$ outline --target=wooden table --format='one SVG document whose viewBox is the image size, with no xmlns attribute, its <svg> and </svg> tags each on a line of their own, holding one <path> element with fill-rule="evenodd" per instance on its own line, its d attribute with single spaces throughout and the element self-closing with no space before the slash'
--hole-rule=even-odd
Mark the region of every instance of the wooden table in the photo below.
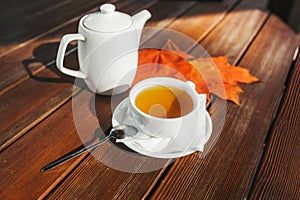
<svg viewBox="0 0 300 200">
<path fill-rule="evenodd" d="M 263 1 L 241 0 L 226 0 L 221 2 L 129 0 L 111 0 L 119 10 L 132 14 L 142 9 L 148 9 L 153 16 L 146 26 L 172 29 L 187 35 L 199 43 L 213 56 L 228 56 L 230 63 L 249 69 L 261 82 L 249 85 L 241 85 L 244 91 L 241 95 L 241 106 L 226 101 L 226 115 L 223 127 L 219 126 L 214 117 L 220 110 L 219 105 L 225 102 L 217 98 L 209 111 L 214 122 L 213 134 L 205 148 L 210 150 L 204 157 L 197 153 L 176 159 L 156 159 L 145 157 L 128 160 L 122 155 L 127 154 L 112 142 L 106 143 L 92 152 L 101 157 L 101 161 L 87 153 L 45 173 L 39 172 L 43 166 L 81 145 L 82 142 L 78 135 L 73 118 L 72 101 L 88 91 L 74 84 L 74 79 L 63 75 L 56 69 L 55 62 L 57 48 L 62 35 L 76 32 L 78 21 L 84 14 L 97 11 L 99 2 L 93 1 L 65 0 L 52 2 L 32 0 L 24 2 L 8 1 L 1 3 L 1 25 L 0 70 L 1 133 L 0 146 L 0 199 L 34 199 L 39 198 L 62 199 L 223 199 L 261 198 L 266 199 L 300 199 L 300 179 L 299 175 L 300 153 L 299 137 L 300 103 L 299 89 L 300 77 L 298 48 L 300 42 L 298 37 L 277 17 L 266 10 Z M 102 129 L 105 133 L 111 126 L 111 98 L 96 95 L 96 114 Z M 90 119 L 82 116 L 80 126 L 85 129 L 90 140 L 95 132 L 90 123 Z M 69 65 L 77 65 L 75 46 L 71 46 L 65 62 Z M 104 163 L 116 163 L 121 167 L 128 167 L 132 172 L 121 171 Z M 162 166 L 154 171 L 142 173 L 143 167 Z M 78 104 L 88 105 L 89 99 L 81 98 Z M 89 112 L 88 106 L 82 108 Z"/>
</svg>

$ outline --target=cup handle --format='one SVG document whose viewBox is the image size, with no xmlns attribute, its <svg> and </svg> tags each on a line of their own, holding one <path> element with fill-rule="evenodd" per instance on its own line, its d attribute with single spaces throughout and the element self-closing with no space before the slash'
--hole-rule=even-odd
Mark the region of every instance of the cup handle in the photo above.
<svg viewBox="0 0 300 200">
<path fill-rule="evenodd" d="M 60 43 L 59 48 L 57 53 L 56 64 L 59 70 L 63 73 L 74 77 L 86 79 L 86 75 L 81 71 L 72 70 L 64 67 L 63 65 L 65 53 L 67 46 L 71 41 L 76 40 L 80 40 L 84 41 L 85 39 L 83 35 L 79 34 L 66 34 L 68 35 L 64 35 Z"/>
<path fill-rule="evenodd" d="M 208 113 L 205 113 L 205 118 L 207 119 L 205 119 L 207 122 L 206 126 L 207 125 L 209 127 L 205 134 L 205 143 L 207 143 L 207 142 L 210 137 L 212 133 L 212 122 L 211 118 L 210 118 Z"/>
<path fill-rule="evenodd" d="M 186 82 L 191 88 L 195 90 L 196 88 L 195 83 L 191 81 L 186 81 Z"/>
</svg>

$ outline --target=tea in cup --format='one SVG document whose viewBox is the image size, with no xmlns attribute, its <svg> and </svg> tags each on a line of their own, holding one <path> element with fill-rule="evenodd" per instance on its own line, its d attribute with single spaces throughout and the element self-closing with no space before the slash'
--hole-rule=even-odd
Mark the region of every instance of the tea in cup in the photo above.
<svg viewBox="0 0 300 200">
<path fill-rule="evenodd" d="M 124 121 L 137 127 L 144 133 L 150 136 L 162 138 L 176 137 L 178 133 L 183 131 L 194 132 L 197 126 L 199 115 L 202 111 L 204 115 L 205 110 L 199 109 L 200 107 L 199 95 L 195 90 L 195 86 L 191 81 L 185 82 L 177 79 L 164 77 L 157 77 L 144 80 L 135 85 L 131 90 L 129 94 L 129 105 L 127 114 Z"/>
<path fill-rule="evenodd" d="M 185 91 L 176 87 L 170 86 L 156 85 L 158 86 L 152 86 L 148 87 L 140 92 L 137 96 L 135 100 L 135 104 L 137 108 L 146 114 L 154 117 L 165 118 L 176 118 L 181 117 L 189 113 L 193 110 L 193 101 L 191 96 Z"/>
</svg>

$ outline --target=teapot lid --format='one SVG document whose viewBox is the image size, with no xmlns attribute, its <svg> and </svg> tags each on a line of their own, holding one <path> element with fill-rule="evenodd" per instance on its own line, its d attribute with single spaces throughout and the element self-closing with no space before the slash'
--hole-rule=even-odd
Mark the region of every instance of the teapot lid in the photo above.
<svg viewBox="0 0 300 200">
<path fill-rule="evenodd" d="M 83 21 L 83 25 L 87 28 L 93 31 L 104 32 L 118 32 L 126 29 L 130 27 L 132 24 L 131 16 L 127 14 L 116 11 L 115 12 L 116 7 L 112 4 L 104 4 L 100 6 L 100 12 L 93 13 L 87 16 L 85 20 Z"/>
</svg>

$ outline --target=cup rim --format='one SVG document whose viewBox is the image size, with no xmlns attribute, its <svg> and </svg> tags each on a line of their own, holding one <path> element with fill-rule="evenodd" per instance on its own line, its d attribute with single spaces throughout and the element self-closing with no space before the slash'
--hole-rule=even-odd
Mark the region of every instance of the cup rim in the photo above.
<svg viewBox="0 0 300 200">
<path fill-rule="evenodd" d="M 165 77 L 153 77 L 155 78 L 150 78 L 143 80 L 138 83 L 132 88 L 131 89 L 129 95 L 129 103 L 131 108 L 132 108 L 141 115 L 148 118 L 163 121 L 172 121 L 181 120 L 188 117 L 198 111 L 199 103 L 199 101 L 194 99 L 198 99 L 198 95 L 196 91 L 184 81 L 175 78 Z M 191 95 L 194 105 L 193 110 L 190 112 L 182 116 L 173 118 L 161 118 L 153 116 L 147 114 L 142 111 L 136 106 L 134 101 L 137 95 L 142 90 L 137 87 L 140 87 L 145 88 L 158 85 L 167 86 L 172 86 L 170 83 L 169 85 L 163 82 L 172 81 L 177 82 L 179 83 L 190 91 L 192 92 L 186 92 L 190 95 Z M 147 85 L 145 84 L 149 85 L 147 87 L 143 87 L 143 85 Z M 173 86 L 176 87 L 178 86 Z"/>
</svg>

